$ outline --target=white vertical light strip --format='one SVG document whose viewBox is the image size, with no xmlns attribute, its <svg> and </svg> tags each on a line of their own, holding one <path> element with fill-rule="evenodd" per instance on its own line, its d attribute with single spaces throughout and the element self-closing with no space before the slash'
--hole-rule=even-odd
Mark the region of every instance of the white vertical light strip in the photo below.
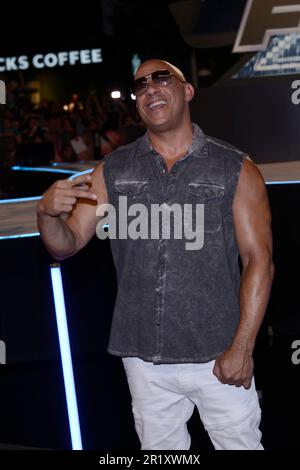
<svg viewBox="0 0 300 470">
<path fill-rule="evenodd" d="M 58 263 L 50 266 L 52 284 L 55 307 L 56 318 L 58 331 L 60 350 L 63 372 L 64 382 L 66 397 L 70 430 L 72 445 L 72 450 L 82 450 L 82 443 L 80 427 L 78 410 L 75 386 L 72 362 L 70 345 L 67 321 L 61 272 L 60 266 Z"/>
</svg>

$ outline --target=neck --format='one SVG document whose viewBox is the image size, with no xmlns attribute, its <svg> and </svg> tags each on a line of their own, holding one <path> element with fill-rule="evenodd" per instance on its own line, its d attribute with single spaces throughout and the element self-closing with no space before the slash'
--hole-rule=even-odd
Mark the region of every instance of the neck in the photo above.
<svg viewBox="0 0 300 470">
<path fill-rule="evenodd" d="M 148 135 L 152 146 L 159 154 L 168 159 L 176 159 L 176 157 L 179 157 L 186 152 L 192 143 L 193 133 L 192 123 L 190 122 L 185 125 L 181 125 L 178 129 L 167 130 L 162 132 L 156 132 L 152 130 L 148 129 Z"/>
</svg>

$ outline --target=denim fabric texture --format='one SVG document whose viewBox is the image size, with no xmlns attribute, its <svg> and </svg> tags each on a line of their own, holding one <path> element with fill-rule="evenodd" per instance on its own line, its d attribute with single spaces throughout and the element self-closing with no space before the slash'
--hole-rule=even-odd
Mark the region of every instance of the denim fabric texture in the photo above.
<svg viewBox="0 0 300 470">
<path fill-rule="evenodd" d="M 163 159 L 151 146 L 147 133 L 133 143 L 118 149 L 105 157 L 104 174 L 110 203 L 116 208 L 117 216 L 120 196 L 127 196 L 128 206 L 133 203 L 142 203 L 150 210 L 152 204 L 197 204 L 204 204 L 204 243 L 202 249 L 186 250 L 186 238 L 176 239 L 171 235 L 170 239 L 161 238 L 161 228 L 158 239 L 109 239 L 117 275 L 118 287 L 108 348 L 109 353 L 123 357 L 137 357 L 155 364 L 208 362 L 214 359 L 231 345 L 239 319 L 239 289 L 240 277 L 238 255 L 233 223 L 232 204 L 245 154 L 228 143 L 205 135 L 197 124 L 193 124 L 193 142 L 186 155 L 176 162 L 169 172 Z M 134 217 L 128 215 L 128 221 Z"/>
</svg>

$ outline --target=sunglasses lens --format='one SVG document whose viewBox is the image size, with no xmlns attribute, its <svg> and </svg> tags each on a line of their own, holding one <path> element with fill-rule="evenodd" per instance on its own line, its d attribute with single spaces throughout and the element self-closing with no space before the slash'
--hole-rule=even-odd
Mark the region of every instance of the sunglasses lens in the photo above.
<svg viewBox="0 0 300 470">
<path fill-rule="evenodd" d="M 156 85 L 161 86 L 165 86 L 169 84 L 172 76 L 170 72 L 166 70 L 161 70 L 163 71 L 159 71 L 153 72 L 152 76 L 152 80 Z"/>
<path fill-rule="evenodd" d="M 146 90 L 147 86 L 147 80 L 145 77 L 141 77 L 133 82 L 132 90 L 133 94 L 137 96 L 141 94 Z"/>
<path fill-rule="evenodd" d="M 159 71 L 156 71 L 151 74 L 151 79 L 155 85 L 160 86 L 166 86 L 170 83 L 172 75 L 168 70 L 163 70 Z M 141 77 L 139 78 L 133 82 L 132 91 L 135 96 L 138 96 L 144 93 L 147 88 L 148 84 L 148 81 L 146 77 Z"/>
</svg>

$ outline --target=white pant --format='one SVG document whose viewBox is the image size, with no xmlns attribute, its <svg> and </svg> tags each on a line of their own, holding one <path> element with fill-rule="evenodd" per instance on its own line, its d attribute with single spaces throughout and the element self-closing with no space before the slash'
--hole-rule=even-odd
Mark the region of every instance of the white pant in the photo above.
<svg viewBox="0 0 300 470">
<path fill-rule="evenodd" d="M 122 358 L 123 363 L 126 373 L 132 400 L 132 407 L 136 430 L 140 440 L 142 449 L 155 450 L 189 450 L 191 441 L 186 423 L 191 416 L 196 405 L 203 423 L 215 448 L 219 450 L 262 450 L 261 435 L 259 428 L 261 412 L 253 378 L 250 390 L 232 385 L 222 384 L 213 374 L 214 360 L 207 363 L 187 364 L 163 364 L 155 365 L 137 358 Z"/>
</svg>

